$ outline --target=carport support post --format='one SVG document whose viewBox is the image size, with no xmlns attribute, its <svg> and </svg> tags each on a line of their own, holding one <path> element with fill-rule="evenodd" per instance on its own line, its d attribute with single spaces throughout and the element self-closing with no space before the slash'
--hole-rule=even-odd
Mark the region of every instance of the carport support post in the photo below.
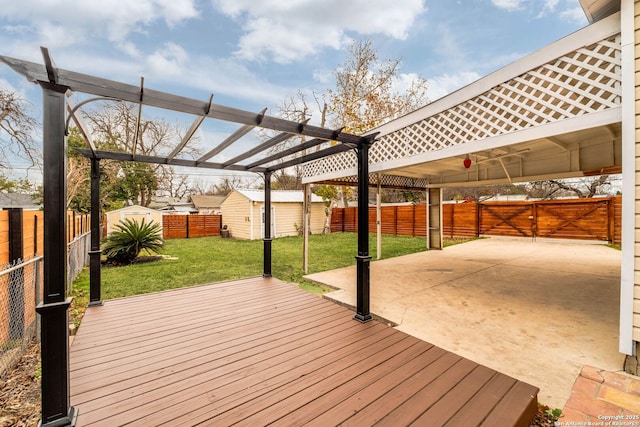
<svg viewBox="0 0 640 427">
<path fill-rule="evenodd" d="M 357 268 L 356 301 L 357 305 L 355 319 L 363 323 L 371 320 L 370 307 L 370 264 L 371 256 L 369 256 L 368 205 L 368 151 L 370 143 L 368 141 L 357 145 L 358 171 L 358 254 L 356 257 Z"/>
<path fill-rule="evenodd" d="M 265 185 L 264 190 L 264 197 L 265 201 L 264 206 L 264 236 L 263 243 L 264 241 L 263 250 L 263 277 L 267 278 L 272 277 L 272 249 L 271 226 L 271 178 L 272 172 L 269 171 L 264 174 Z"/>
<path fill-rule="evenodd" d="M 66 93 L 69 88 L 55 84 L 55 75 L 51 83 L 40 82 L 43 89 L 43 141 L 44 167 L 43 171 L 44 193 L 44 300 L 36 308 L 41 317 L 41 404 L 41 427 L 58 427 L 75 425 L 77 413 L 70 403 L 68 312 L 72 299 L 66 297 L 67 268 L 66 211 L 66 162 L 65 113 Z"/>
<path fill-rule="evenodd" d="M 90 259 L 90 299 L 89 306 L 99 306 L 103 305 L 101 298 L 101 261 L 100 238 L 100 221 L 101 217 L 100 202 L 100 170 L 98 158 L 91 158 L 91 249 L 89 253 Z"/>
</svg>

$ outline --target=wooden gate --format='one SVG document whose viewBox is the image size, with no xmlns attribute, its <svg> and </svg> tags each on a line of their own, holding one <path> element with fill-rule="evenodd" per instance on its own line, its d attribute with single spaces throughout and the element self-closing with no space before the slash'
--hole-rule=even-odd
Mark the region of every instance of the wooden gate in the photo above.
<svg viewBox="0 0 640 427">
<path fill-rule="evenodd" d="M 533 237 L 535 228 L 534 203 L 499 203 L 484 203 L 478 205 L 479 222 L 479 233 L 487 235 L 515 236 L 520 237 Z"/>
<path fill-rule="evenodd" d="M 496 235 L 526 237 L 538 237 L 614 241 L 614 205 L 610 199 L 574 199 L 572 200 L 561 200 L 526 202 L 506 202 L 482 203 L 478 205 L 479 223 L 479 233 L 486 235 Z"/>
<path fill-rule="evenodd" d="M 600 240 L 614 241 L 613 233 L 614 217 L 612 210 L 615 206 L 606 199 L 578 199 L 576 200 L 550 201 L 536 202 L 537 235 L 541 237 Z"/>
</svg>

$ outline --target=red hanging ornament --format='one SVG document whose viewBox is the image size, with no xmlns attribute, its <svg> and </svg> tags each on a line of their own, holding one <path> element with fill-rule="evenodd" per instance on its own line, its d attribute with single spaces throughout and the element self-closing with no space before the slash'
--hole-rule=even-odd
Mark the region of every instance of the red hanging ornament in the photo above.
<svg viewBox="0 0 640 427">
<path fill-rule="evenodd" d="M 463 159 L 463 164 L 466 169 L 470 168 L 472 162 L 467 153 L 464 160 Z"/>
</svg>

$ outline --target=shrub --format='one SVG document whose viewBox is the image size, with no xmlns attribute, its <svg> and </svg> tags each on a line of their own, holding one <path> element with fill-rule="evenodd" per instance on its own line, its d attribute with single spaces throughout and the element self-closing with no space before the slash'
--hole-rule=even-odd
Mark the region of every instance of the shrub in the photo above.
<svg viewBox="0 0 640 427">
<path fill-rule="evenodd" d="M 164 245 L 164 241 L 162 237 L 160 224 L 153 222 L 146 223 L 144 219 L 139 223 L 138 222 L 127 218 L 116 226 L 116 230 L 103 240 L 103 253 L 109 261 L 116 264 L 125 265 L 131 264 L 143 250 L 150 253 L 160 251 Z"/>
</svg>

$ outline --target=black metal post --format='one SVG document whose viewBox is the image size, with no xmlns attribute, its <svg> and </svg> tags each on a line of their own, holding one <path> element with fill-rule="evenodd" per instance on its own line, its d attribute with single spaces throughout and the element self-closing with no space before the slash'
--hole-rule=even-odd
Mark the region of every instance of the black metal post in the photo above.
<svg viewBox="0 0 640 427">
<path fill-rule="evenodd" d="M 369 142 L 359 144 L 357 148 L 358 168 L 358 254 L 355 258 L 357 263 L 356 303 L 357 303 L 355 319 L 363 323 L 371 320 L 370 307 L 370 263 L 371 257 L 369 253 L 368 184 L 368 156 Z"/>
<path fill-rule="evenodd" d="M 44 192 L 44 301 L 38 305 L 37 310 L 41 317 L 41 386 L 42 392 L 41 427 L 75 426 L 77 412 L 70 404 L 68 312 L 72 299 L 66 297 L 67 263 L 66 226 L 66 155 L 65 120 L 66 88 L 53 83 L 40 82 L 43 89 L 43 140 L 44 168 L 43 172 Z"/>
<path fill-rule="evenodd" d="M 90 299 L 89 306 L 100 306 L 104 304 L 101 298 L 101 260 L 100 237 L 101 222 L 100 195 L 100 166 L 98 158 L 91 158 L 91 215 L 90 219 L 91 223 L 91 250 L 89 251 L 90 261 Z"/>
<path fill-rule="evenodd" d="M 264 175 L 265 182 L 264 193 L 265 198 L 264 209 L 264 236 L 263 243 L 264 241 L 263 250 L 264 251 L 263 258 L 263 277 L 267 278 L 272 276 L 272 248 L 271 225 L 271 178 L 272 172 L 266 172 Z"/>
</svg>

